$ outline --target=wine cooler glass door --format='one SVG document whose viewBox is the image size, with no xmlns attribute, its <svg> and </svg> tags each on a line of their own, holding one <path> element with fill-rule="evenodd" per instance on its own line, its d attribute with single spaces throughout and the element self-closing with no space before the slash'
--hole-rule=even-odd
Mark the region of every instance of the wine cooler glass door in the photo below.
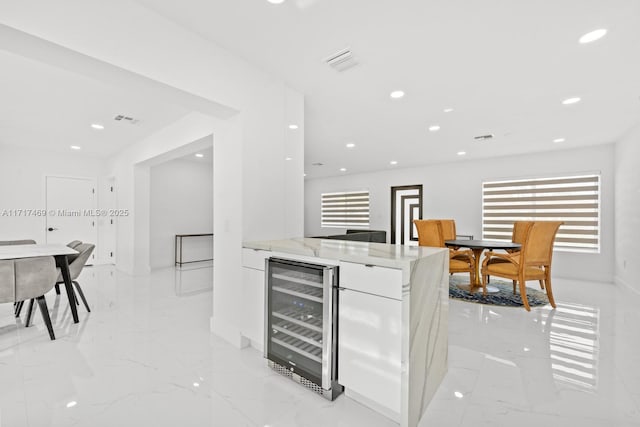
<svg viewBox="0 0 640 427">
<path fill-rule="evenodd" d="M 269 359 L 317 384 L 322 384 L 323 348 L 323 305 L 325 304 L 323 267 L 292 261 L 271 259 L 269 263 L 267 298 L 267 329 L 266 352 Z"/>
</svg>

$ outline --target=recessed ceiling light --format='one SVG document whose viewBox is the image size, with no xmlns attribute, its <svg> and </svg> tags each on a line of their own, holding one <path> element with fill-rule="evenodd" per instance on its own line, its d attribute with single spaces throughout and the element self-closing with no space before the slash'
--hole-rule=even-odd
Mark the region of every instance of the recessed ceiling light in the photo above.
<svg viewBox="0 0 640 427">
<path fill-rule="evenodd" d="M 285 160 L 288 161 L 292 160 L 292 158 L 290 157 L 286 157 Z"/>
<path fill-rule="evenodd" d="M 462 156 L 466 155 L 466 152 L 464 151 L 461 151 L 457 152 L 457 154 L 458 156 Z"/>
<path fill-rule="evenodd" d="M 463 393 L 459 392 L 460 391 L 455 391 L 454 393 L 455 397 L 460 398 L 462 398 L 464 396 Z"/>
<path fill-rule="evenodd" d="M 289 129 L 295 130 L 298 129 L 298 125 L 294 124 L 290 124 L 289 127 Z"/>
<path fill-rule="evenodd" d="M 557 138 L 552 141 L 555 143 L 561 143 L 565 141 L 565 138 Z"/>
<path fill-rule="evenodd" d="M 94 129 L 99 130 L 103 130 L 104 128 L 104 126 L 100 124 L 95 123 L 90 125 Z"/>
<path fill-rule="evenodd" d="M 562 104 L 567 105 L 573 104 L 577 103 L 581 101 L 581 98 L 579 97 L 570 97 L 572 98 L 568 98 L 562 101 Z"/>
<path fill-rule="evenodd" d="M 440 126 L 438 125 L 433 125 L 428 128 L 430 132 L 435 132 L 439 130 L 440 130 Z"/>
<path fill-rule="evenodd" d="M 607 30 L 605 29 L 598 29 L 587 33 L 580 37 L 579 42 L 579 43 L 583 44 L 590 43 L 594 41 L 598 40 L 603 37 L 607 34 Z"/>
<path fill-rule="evenodd" d="M 267 0 L 269 3 L 274 4 L 280 4 L 284 3 L 285 0 Z"/>
<path fill-rule="evenodd" d="M 202 158 L 205 156 L 201 153 L 197 153 L 196 155 L 195 153 L 195 157 Z"/>
<path fill-rule="evenodd" d="M 306 177 L 307 175 L 308 174 L 304 173 L 303 176 Z"/>
<path fill-rule="evenodd" d="M 390 165 L 396 165 L 399 163 L 396 161 L 390 161 Z"/>
<path fill-rule="evenodd" d="M 80 150 L 81 148 L 82 147 L 75 145 L 70 146 L 71 149 L 76 150 Z"/>
<path fill-rule="evenodd" d="M 443 110 L 446 114 L 447 113 L 454 111 L 454 109 L 452 108 L 446 108 Z"/>
<path fill-rule="evenodd" d="M 394 99 L 398 99 L 404 97 L 405 94 L 404 91 L 400 90 L 395 90 L 397 91 L 393 91 L 390 93 L 390 97 Z"/>
<path fill-rule="evenodd" d="M 355 143 L 347 143 L 346 146 L 348 148 L 353 148 L 355 147 Z"/>
<path fill-rule="evenodd" d="M 345 168 L 340 168 L 341 173 L 342 172 L 346 172 L 348 170 Z"/>
<path fill-rule="evenodd" d="M 71 401 L 66 404 L 67 409 L 68 408 L 69 408 L 73 407 L 77 405 L 77 401 Z"/>
</svg>

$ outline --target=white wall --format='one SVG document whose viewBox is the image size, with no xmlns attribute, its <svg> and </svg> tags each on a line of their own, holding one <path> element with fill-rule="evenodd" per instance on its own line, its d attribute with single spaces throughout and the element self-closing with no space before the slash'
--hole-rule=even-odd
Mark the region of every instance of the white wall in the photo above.
<svg viewBox="0 0 640 427">
<path fill-rule="evenodd" d="M 167 153 L 173 153 L 177 157 L 180 149 L 193 149 L 193 141 L 202 141 L 203 146 L 211 144 L 211 134 L 214 127 L 214 119 L 200 113 L 191 113 L 145 139 L 137 143 L 110 159 L 108 163 L 108 171 L 116 180 L 118 209 L 129 211 L 130 215 L 118 218 L 117 229 L 117 264 L 120 269 L 136 274 L 147 274 L 150 270 L 150 167 L 167 160 L 162 157 Z"/>
<path fill-rule="evenodd" d="M 64 153 L 6 145 L 0 145 L 0 240 L 33 239 L 40 243 L 46 243 L 46 217 L 23 214 L 19 216 L 2 215 L 2 210 L 21 209 L 46 209 L 46 194 L 45 179 L 46 175 L 57 176 L 94 178 L 97 182 L 103 178 L 105 169 L 105 162 L 97 158 L 84 155 L 80 152 L 71 151 Z M 98 199 L 100 195 L 98 187 Z"/>
<path fill-rule="evenodd" d="M 640 284 L 637 279 L 640 275 L 640 257 L 638 253 L 638 243 L 640 239 L 640 167 L 638 159 L 640 159 L 640 126 L 634 129 L 615 145 L 615 216 L 616 220 L 615 243 L 615 270 L 616 282 L 625 284 L 640 292 Z"/>
<path fill-rule="evenodd" d="M 151 167 L 150 174 L 150 268 L 157 268 L 174 266 L 174 239 L 176 234 L 192 234 L 213 233 L 213 166 L 212 159 L 206 162 L 177 159 Z M 212 239 L 208 238 L 204 241 L 211 245 L 211 250 L 204 256 L 211 255 L 212 249 Z M 194 244 L 201 244 L 203 239 L 198 239 Z M 189 242 L 185 239 L 185 254 Z"/>
<path fill-rule="evenodd" d="M 262 71 L 211 42 L 130 0 L 107 2 L 96 0 L 61 0 L 54 3 L 44 2 L 38 4 L 38 13 L 33 13 L 33 5 L 18 1 L 0 2 L 0 23 L 179 90 L 221 106 L 220 111 L 207 131 L 214 136 L 214 199 L 224 201 L 215 204 L 214 221 L 216 264 L 214 271 L 214 302 L 213 331 L 237 345 L 241 345 L 238 313 L 242 304 L 240 290 L 242 240 L 282 238 L 303 234 L 303 186 L 304 126 L 291 136 L 287 127 L 292 121 L 302 124 L 304 105 L 302 95 L 286 87 L 283 81 Z M 162 153 L 195 140 L 183 138 L 189 131 L 181 125 L 176 139 L 160 132 L 158 146 L 151 137 L 113 159 L 110 170 L 117 179 L 118 208 L 130 208 L 133 216 L 120 219 L 118 226 L 118 266 L 126 271 L 143 272 L 149 268 L 148 194 L 141 194 L 148 180 L 148 168 L 135 165 Z M 34 43 L 28 39 L 21 48 L 12 48 L 12 52 L 19 54 Z M 33 53 L 39 60 L 53 54 L 50 48 L 45 54 Z M 57 61 L 59 67 L 69 61 Z M 18 43 L 15 33 L 11 43 Z M 298 182 L 288 182 L 297 176 Z"/>
<path fill-rule="evenodd" d="M 482 181 L 494 179 L 559 175 L 586 172 L 601 172 L 601 254 L 581 254 L 556 251 L 554 255 L 554 276 L 603 281 L 613 281 L 614 234 L 614 206 L 613 144 L 588 148 L 490 159 L 464 161 L 407 169 L 400 169 L 374 173 L 351 175 L 322 179 L 307 180 L 305 186 L 305 236 L 341 234 L 345 229 L 320 228 L 320 194 L 326 192 L 368 189 L 370 193 L 370 229 L 386 230 L 389 239 L 390 227 L 390 186 L 423 184 L 424 218 L 455 218 L 458 234 L 472 234 L 479 239 L 482 234 Z"/>
</svg>

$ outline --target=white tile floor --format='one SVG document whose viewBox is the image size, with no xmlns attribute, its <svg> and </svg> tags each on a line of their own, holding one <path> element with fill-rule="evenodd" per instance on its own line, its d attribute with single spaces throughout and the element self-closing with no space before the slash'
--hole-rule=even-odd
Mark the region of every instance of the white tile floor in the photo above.
<svg viewBox="0 0 640 427">
<path fill-rule="evenodd" d="M 0 304 L 0 427 L 87 426 L 214 426 L 305 427 L 318 426 L 370 427 L 395 426 L 392 422 L 343 396 L 332 403 L 269 371 L 257 350 L 236 350 L 208 332 L 211 309 L 211 268 L 178 273 L 171 269 L 133 278 L 107 267 L 87 268 L 80 279 L 93 310 L 89 315 L 81 305 L 79 325 L 72 324 L 65 296 L 47 295 L 58 340 L 50 342 L 39 313 L 35 314 L 35 325 L 27 329 L 12 317 L 12 304 Z M 559 305 L 557 310 L 504 308 L 451 301 L 449 372 L 420 425 L 425 426 L 640 426 L 640 296 L 609 284 L 577 282 L 557 279 L 554 288 Z"/>
</svg>

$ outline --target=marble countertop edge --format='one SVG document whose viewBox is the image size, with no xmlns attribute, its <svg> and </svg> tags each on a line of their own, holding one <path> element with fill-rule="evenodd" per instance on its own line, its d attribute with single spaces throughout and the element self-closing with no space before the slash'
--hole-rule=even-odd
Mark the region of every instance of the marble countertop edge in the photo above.
<svg viewBox="0 0 640 427">
<path fill-rule="evenodd" d="M 290 239 L 243 242 L 243 248 L 261 250 L 340 261 L 374 265 L 392 268 L 401 268 L 406 267 L 415 261 L 448 250 L 444 248 L 437 248 L 380 243 L 362 242 L 314 238 L 294 238 Z"/>
</svg>

